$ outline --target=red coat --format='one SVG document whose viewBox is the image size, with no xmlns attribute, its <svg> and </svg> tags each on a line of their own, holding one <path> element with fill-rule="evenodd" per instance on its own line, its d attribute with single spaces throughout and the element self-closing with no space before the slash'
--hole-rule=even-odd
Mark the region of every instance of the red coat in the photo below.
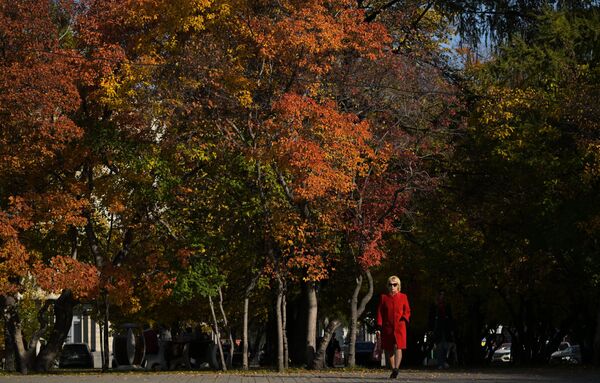
<svg viewBox="0 0 600 383">
<path fill-rule="evenodd" d="M 400 292 L 393 295 L 389 294 L 382 294 L 380 298 L 377 314 L 377 323 L 381 328 L 381 333 L 382 349 L 389 351 L 393 351 L 395 345 L 400 349 L 406 349 L 406 325 L 410 318 L 410 309 L 407 296 Z"/>
</svg>

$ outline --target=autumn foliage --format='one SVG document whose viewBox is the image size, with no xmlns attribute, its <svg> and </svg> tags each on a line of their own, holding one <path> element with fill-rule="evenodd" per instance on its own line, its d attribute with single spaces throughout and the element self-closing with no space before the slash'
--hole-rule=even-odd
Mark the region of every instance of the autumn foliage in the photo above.
<svg viewBox="0 0 600 383">
<path fill-rule="evenodd" d="M 70 225 L 79 225 L 83 222 L 81 211 L 86 202 L 75 198 L 69 191 L 77 186 L 68 181 L 62 183 L 52 173 L 63 166 L 69 147 L 83 135 L 83 130 L 71 119 L 72 114 L 79 106 L 79 97 L 77 89 L 78 69 L 76 62 L 77 55 L 61 46 L 59 31 L 51 3 L 46 1 L 1 2 L 0 23 L 2 38 L 2 55 L 0 59 L 0 114 L 2 118 L 2 128 L 0 132 L 0 172 L 2 196 L 1 225 L 0 291 L 13 292 L 19 289 L 18 280 L 26 275 L 37 261 L 38 255 L 24 240 L 24 232 L 54 231 L 63 232 Z M 74 171 L 75 167 L 70 163 L 66 171 Z"/>
<path fill-rule="evenodd" d="M 178 319 L 209 322 L 208 298 L 223 294 L 224 310 L 241 319 L 240 299 L 255 300 L 256 324 L 275 317 L 282 328 L 286 298 L 310 297 L 311 323 L 316 324 L 317 299 L 329 299 L 326 317 L 349 311 L 354 328 L 384 273 L 405 273 L 420 290 L 432 280 L 460 293 L 480 321 L 485 315 L 481 295 L 502 297 L 512 320 L 523 334 L 543 322 L 546 329 L 556 327 L 551 318 L 571 319 L 559 309 L 543 312 L 537 304 L 577 291 L 581 306 L 593 311 L 600 272 L 597 259 L 599 149 L 598 108 L 591 100 L 598 97 L 598 11 L 596 2 L 558 2 L 549 10 L 545 2 L 286 0 L 0 0 L 0 304 L 5 322 L 18 338 L 20 297 L 36 296 L 41 319 L 55 309 L 55 325 L 24 334 L 25 341 L 12 344 L 23 368 L 48 369 L 70 326 L 71 311 L 79 303 L 94 303 L 92 316 L 104 323 L 167 321 Z M 456 50 L 459 35 L 479 39 L 487 22 L 491 58 L 483 60 L 467 47 Z M 43 336 L 51 340 L 37 357 L 28 342 Z M 539 328 L 522 339 L 536 339 Z M 429 280 L 416 284 L 427 272 Z"/>
<path fill-rule="evenodd" d="M 325 101 L 321 106 L 316 100 L 294 94 L 286 94 L 272 106 L 277 118 L 268 122 L 274 138 L 273 151 L 282 168 L 290 171 L 293 175 L 292 185 L 298 199 L 312 200 L 352 191 L 354 177 L 364 176 L 367 170 L 367 165 L 374 153 L 368 145 L 371 136 L 368 122 L 359 120 L 356 115 L 340 112 L 333 101 Z"/>
<path fill-rule="evenodd" d="M 261 289 L 293 289 L 304 283 L 314 289 L 345 265 L 354 280 L 385 262 L 388 252 L 385 242 L 401 231 L 417 194 L 434 190 L 443 172 L 428 163 L 452 152 L 446 133 L 462 124 L 457 116 L 461 107 L 443 64 L 448 21 L 433 4 L 339 0 L 317 1 L 175 0 L 0 1 L 0 292 L 15 297 L 26 288 L 23 281 L 29 277 L 42 292 L 68 295 L 73 303 L 97 302 L 98 315 L 111 315 L 115 323 L 133 318 L 143 322 L 162 316 L 191 315 L 187 305 L 198 296 L 210 297 L 236 283 L 259 284 Z M 528 106 L 511 104 L 485 110 L 490 124 L 502 128 L 510 110 Z M 238 298 L 232 286 L 229 299 Z"/>
</svg>

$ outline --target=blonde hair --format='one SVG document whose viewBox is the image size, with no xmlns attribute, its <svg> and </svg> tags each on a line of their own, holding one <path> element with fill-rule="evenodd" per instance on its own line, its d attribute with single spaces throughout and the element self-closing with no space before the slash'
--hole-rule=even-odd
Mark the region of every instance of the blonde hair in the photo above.
<svg viewBox="0 0 600 383">
<path fill-rule="evenodd" d="M 397 282 L 398 284 L 398 291 L 401 291 L 401 282 L 400 278 L 394 275 L 389 277 L 387 282 L 388 284 L 388 289 L 391 289 L 389 285 L 390 284 L 394 282 Z"/>
</svg>

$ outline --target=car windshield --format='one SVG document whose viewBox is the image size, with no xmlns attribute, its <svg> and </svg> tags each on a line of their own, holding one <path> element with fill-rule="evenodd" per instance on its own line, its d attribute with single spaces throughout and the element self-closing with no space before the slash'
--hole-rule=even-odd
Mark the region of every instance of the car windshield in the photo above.
<svg viewBox="0 0 600 383">
<path fill-rule="evenodd" d="M 570 346 L 569 345 L 568 343 L 561 343 L 559 346 L 559 350 L 561 350 L 561 351 L 566 349 Z"/>
<path fill-rule="evenodd" d="M 355 347 L 356 351 L 363 351 L 367 350 L 369 351 L 373 349 L 374 347 L 374 343 L 368 342 L 357 342 Z"/>
<path fill-rule="evenodd" d="M 63 353 L 66 354 L 86 354 L 87 352 L 85 345 L 81 344 L 82 345 L 76 344 L 68 344 L 63 347 Z"/>
</svg>

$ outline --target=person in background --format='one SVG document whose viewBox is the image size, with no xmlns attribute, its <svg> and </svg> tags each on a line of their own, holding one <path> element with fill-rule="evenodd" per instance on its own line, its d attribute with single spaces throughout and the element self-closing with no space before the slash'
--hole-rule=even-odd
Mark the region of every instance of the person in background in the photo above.
<svg viewBox="0 0 600 383">
<path fill-rule="evenodd" d="M 384 350 L 392 372 L 390 376 L 392 379 L 397 377 L 402 358 L 402 350 L 406 349 L 407 332 L 406 328 L 409 321 L 411 313 L 407 296 L 401 292 L 401 280 L 396 276 L 390 276 L 387 283 L 388 293 L 381 295 L 377 312 L 377 327 L 381 334 L 382 349 Z"/>
<path fill-rule="evenodd" d="M 331 367 L 335 367 L 335 356 L 336 352 L 340 352 L 341 350 L 340 344 L 334 334 L 331 339 L 326 349 L 326 362 L 327 366 Z"/>
<path fill-rule="evenodd" d="M 445 300 L 445 292 L 440 289 L 435 301 L 431 306 L 429 312 L 429 327 L 431 331 L 435 345 L 434 355 L 438 369 L 444 369 L 449 367 L 447 360 L 448 353 L 450 346 L 454 341 L 454 324 L 451 307 Z"/>
</svg>

